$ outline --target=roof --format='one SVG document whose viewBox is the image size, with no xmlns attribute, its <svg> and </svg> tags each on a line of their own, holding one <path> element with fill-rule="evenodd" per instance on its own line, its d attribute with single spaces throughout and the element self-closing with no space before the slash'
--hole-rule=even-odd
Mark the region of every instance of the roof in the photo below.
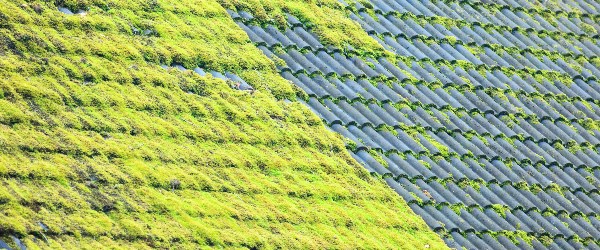
<svg viewBox="0 0 600 250">
<path fill-rule="evenodd" d="M 372 177 L 346 151 L 341 137 L 327 130 L 320 119 L 295 98 L 296 88 L 277 73 L 274 63 L 252 44 L 219 3 L 212 1 L 180 1 L 11 1 L 0 3 L 0 188 L 0 248 L 48 248 L 55 249 L 122 248 L 141 249 L 158 248 L 195 249 L 203 247 L 228 248 L 406 248 L 445 248 L 444 242 L 381 179 Z M 257 90 L 252 94 L 232 88 L 229 81 L 245 83 Z"/>
<path fill-rule="evenodd" d="M 599 4 L 594 1 L 552 1 L 547 5 L 526 1 L 436 1 L 374 0 L 355 3 L 341 1 L 348 16 L 359 24 L 366 34 L 391 53 L 370 53 L 342 44 L 335 44 L 323 39 L 317 24 L 288 12 L 287 23 L 282 26 L 252 16 L 251 10 L 230 11 L 231 16 L 263 53 L 276 61 L 277 69 L 282 76 L 304 90 L 298 95 L 331 129 L 346 138 L 346 148 L 366 169 L 381 176 L 435 232 L 441 235 L 448 246 L 455 248 L 479 249 L 552 248 L 563 249 L 600 248 L 600 156 L 598 149 L 600 142 L 600 84 Z"/>
</svg>

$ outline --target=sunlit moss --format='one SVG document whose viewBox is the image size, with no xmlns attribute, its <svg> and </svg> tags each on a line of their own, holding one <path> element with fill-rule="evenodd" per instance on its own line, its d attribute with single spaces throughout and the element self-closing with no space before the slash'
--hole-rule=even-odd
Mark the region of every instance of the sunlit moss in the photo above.
<svg viewBox="0 0 600 250">
<path fill-rule="evenodd" d="M 3 184 L 0 193 L 0 238 L 7 242 L 9 233 L 18 237 L 28 246 L 56 249 L 91 248 L 194 248 L 203 247 L 264 248 L 419 248 L 425 245 L 444 249 L 444 243 L 382 180 L 373 178 L 347 153 L 340 136 L 326 130 L 319 118 L 293 99 L 298 89 L 277 74 L 274 63 L 257 50 L 219 3 L 212 1 L 57 1 L 74 11 L 82 9 L 86 14 L 66 15 L 59 12 L 53 2 L 8 3 L 0 5 L 1 20 L 0 71 L 0 175 Z M 209 70 L 234 72 L 257 89 L 254 95 L 234 90 L 225 82 L 211 76 L 201 77 L 193 72 L 160 68 L 160 64 L 181 64 L 190 69 L 199 66 Z M 336 10 L 335 6 L 323 6 L 330 9 L 311 17 L 317 19 Z M 149 35 L 139 35 L 132 27 L 153 30 Z M 337 34 L 347 32 L 336 27 L 327 27 Z"/>
</svg>

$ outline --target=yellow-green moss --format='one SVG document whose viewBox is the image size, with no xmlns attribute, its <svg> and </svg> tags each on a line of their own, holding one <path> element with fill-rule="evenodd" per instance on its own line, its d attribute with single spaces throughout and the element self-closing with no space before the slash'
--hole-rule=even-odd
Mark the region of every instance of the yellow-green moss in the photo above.
<svg viewBox="0 0 600 250">
<path fill-rule="evenodd" d="M 78 0 L 59 3 L 72 9 L 85 9 L 86 15 L 66 15 L 59 12 L 53 2 L 7 2 L 0 7 L 0 74 L 0 229 L 0 239 L 10 242 L 9 235 L 18 236 L 27 246 L 57 249 L 98 248 L 196 248 L 205 246 L 253 248 L 421 248 L 426 245 L 444 249 L 444 244 L 382 180 L 371 177 L 347 154 L 340 136 L 326 130 L 319 118 L 298 102 L 285 103 L 284 98 L 293 99 L 297 90 L 277 74 L 273 63 L 254 47 L 242 30 L 233 22 L 219 3 L 212 1 L 120 1 Z M 231 89 L 224 81 L 174 69 L 164 70 L 159 65 L 173 63 L 237 73 L 258 90 L 253 95 Z M 152 35 L 135 35 L 131 26 L 153 30 Z M 332 8 L 324 4 L 322 13 L 310 18 L 320 19 Z M 49 229 L 43 230 L 37 222 L 43 222 Z"/>
<path fill-rule="evenodd" d="M 309 1 L 284 0 L 280 1 L 266 0 L 218 0 L 227 8 L 234 10 L 246 10 L 253 14 L 254 17 L 263 22 L 272 22 L 285 24 L 286 20 L 285 13 L 291 14 L 310 27 L 314 33 L 318 36 L 323 44 L 330 45 L 343 49 L 350 45 L 360 53 L 368 53 L 380 56 L 386 54 L 393 58 L 391 52 L 385 50 L 377 41 L 372 38 L 361 28 L 359 24 L 347 17 L 342 5 L 339 1 L 335 0 Z"/>
</svg>

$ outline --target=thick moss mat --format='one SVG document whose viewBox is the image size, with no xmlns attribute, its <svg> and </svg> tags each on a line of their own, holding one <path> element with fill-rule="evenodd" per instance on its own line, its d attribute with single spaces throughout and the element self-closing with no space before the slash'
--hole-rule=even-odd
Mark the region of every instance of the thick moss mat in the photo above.
<svg viewBox="0 0 600 250">
<path fill-rule="evenodd" d="M 278 75 L 273 62 L 261 53 L 231 19 L 221 4 L 214 1 L 90 1 L 11 1 L 0 4 L 0 239 L 16 249 L 20 242 L 31 249 L 152 248 L 196 249 L 200 246 L 247 248 L 444 248 L 444 243 L 380 178 L 371 176 L 349 156 L 340 137 L 326 129 L 319 118 L 295 100 L 297 89 Z M 229 83 L 213 77 L 161 66 L 175 64 L 237 74 L 257 89 L 254 95 L 232 89 Z M 57 7 L 65 7 L 78 15 L 61 13 Z M 301 3 L 315 10 L 320 9 L 313 3 Z M 324 20 L 333 24 L 339 20 Z"/>
</svg>

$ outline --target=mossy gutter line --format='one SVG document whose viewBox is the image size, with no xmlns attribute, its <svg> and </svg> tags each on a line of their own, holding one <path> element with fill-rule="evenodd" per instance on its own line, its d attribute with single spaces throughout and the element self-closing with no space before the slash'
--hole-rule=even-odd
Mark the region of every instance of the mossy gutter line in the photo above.
<svg viewBox="0 0 600 250">
<path fill-rule="evenodd" d="M 441 0 L 447 3 L 457 3 L 461 5 L 469 5 L 475 9 L 480 6 L 481 6 L 489 10 L 501 10 L 505 9 L 509 10 L 514 13 L 521 11 L 531 14 L 539 14 L 546 19 L 546 15 L 554 16 L 565 15 L 571 18 L 576 17 L 581 19 L 581 17 L 587 17 L 595 20 L 593 21 L 598 21 L 600 18 L 600 14 L 586 13 L 577 12 L 571 11 L 566 11 L 562 10 L 554 11 L 546 8 L 546 9 L 540 7 L 534 8 L 516 7 L 509 5 L 505 5 L 497 3 L 472 2 L 467 0 Z"/>
<path fill-rule="evenodd" d="M 425 43 L 430 43 L 432 42 L 438 44 L 446 43 L 453 46 L 457 44 L 465 46 L 467 50 L 472 50 L 472 48 L 489 48 L 493 51 L 498 53 L 504 51 L 510 54 L 516 54 L 525 55 L 526 53 L 530 53 L 542 60 L 542 56 L 548 56 L 554 63 L 560 58 L 568 59 L 567 58 L 575 60 L 582 59 L 589 61 L 595 58 L 598 58 L 598 55 L 594 55 L 588 56 L 582 53 L 577 55 L 571 52 L 563 53 L 556 51 L 551 51 L 547 49 L 540 49 L 528 48 L 522 49 L 516 46 L 507 47 L 501 44 L 491 43 L 478 44 L 474 42 L 465 43 L 464 41 L 457 39 L 455 40 L 447 37 L 441 39 L 431 36 L 426 36 L 421 34 L 410 37 L 406 36 L 406 34 L 402 33 L 395 35 L 389 32 L 383 33 L 370 32 L 371 35 L 374 35 L 381 39 L 387 36 L 393 37 L 395 39 L 401 38 L 409 40 L 419 39 Z"/>
<path fill-rule="evenodd" d="M 474 42 L 468 43 L 456 39 L 452 40 L 442 38 L 441 40 L 434 37 L 429 37 L 422 35 L 418 35 L 411 37 L 409 37 L 404 34 L 400 34 L 394 35 L 390 33 L 382 33 L 384 34 L 372 33 L 377 35 L 381 40 L 385 34 L 397 38 L 401 37 L 408 40 L 409 39 L 421 38 L 425 41 L 441 41 L 446 42 L 452 45 L 456 43 L 463 45 L 471 46 L 475 47 L 480 46 L 489 47 L 495 51 L 503 48 L 511 53 L 523 53 L 522 51 L 530 52 L 537 56 L 540 53 L 549 55 L 555 58 L 558 56 L 569 57 L 574 59 L 583 58 L 591 59 L 599 56 L 594 55 L 589 58 L 583 54 L 575 55 L 572 53 L 566 53 L 562 54 L 556 51 L 551 51 L 544 49 L 535 49 L 529 48 L 521 49 L 517 47 L 509 47 L 499 44 L 485 44 L 479 45 Z M 434 17 L 415 16 L 409 13 L 397 14 L 390 14 L 388 13 L 384 16 L 392 15 L 397 16 L 403 20 L 410 19 L 417 22 L 422 27 L 423 23 L 424 18 L 426 23 L 440 24 L 449 30 L 454 27 L 447 23 L 439 21 Z M 512 29 L 507 31 L 515 32 L 514 31 L 519 32 L 526 37 L 531 30 L 516 29 Z M 350 7 L 350 11 L 355 14 L 360 14 L 360 11 Z M 381 11 L 375 11 L 378 13 L 384 15 Z M 539 31 L 543 33 L 548 31 Z M 576 40 L 581 41 L 581 38 Z M 364 8 L 362 11 L 366 11 Z M 475 27 L 475 24 L 471 25 Z M 500 32 L 503 29 L 499 29 Z"/>
<path fill-rule="evenodd" d="M 386 16 L 393 15 L 399 18 L 404 19 L 422 20 L 429 23 L 438 23 L 446 27 L 453 27 L 450 25 L 459 26 L 467 26 L 471 27 L 475 26 L 479 26 L 485 29 L 493 29 L 499 32 L 506 31 L 531 32 L 535 33 L 539 36 L 543 36 L 548 35 L 552 37 L 572 38 L 578 40 L 584 39 L 593 40 L 600 39 L 600 34 L 594 35 L 582 34 L 578 35 L 573 33 L 568 33 L 560 31 L 555 31 L 537 30 L 530 28 L 526 29 L 521 27 L 512 27 L 504 25 L 499 25 L 491 23 L 471 23 L 466 20 L 454 19 L 448 17 L 438 16 L 429 17 L 423 16 L 418 16 L 408 12 L 389 11 L 385 13 L 379 10 L 375 10 L 376 13 Z M 360 10 L 350 6 L 345 8 L 351 12 L 356 13 Z"/>
<path fill-rule="evenodd" d="M 511 231 L 506 230 L 500 231 L 493 231 L 489 230 L 483 231 L 475 231 L 474 229 L 470 230 L 463 231 L 457 228 L 452 229 L 448 231 L 447 229 L 443 228 L 436 233 L 442 235 L 442 237 L 452 239 L 451 233 L 454 232 L 461 234 L 464 237 L 466 237 L 468 233 L 474 233 L 477 237 L 482 238 L 482 236 L 486 234 L 491 236 L 495 238 L 498 236 L 504 236 L 510 239 L 514 243 L 518 242 L 516 238 L 518 237 L 524 240 L 527 244 L 531 244 L 534 239 L 537 240 L 544 245 L 548 246 L 558 239 L 571 240 L 580 243 L 585 246 L 592 244 L 600 245 L 600 240 L 594 238 L 590 236 L 583 238 L 575 234 L 573 236 L 567 237 L 561 234 L 552 235 L 546 232 L 541 233 L 535 232 L 526 232 L 521 230 Z"/>
<path fill-rule="evenodd" d="M 431 183 L 436 182 L 446 187 L 447 183 L 452 183 L 462 188 L 471 187 L 478 192 L 481 186 L 489 187 L 493 184 L 497 185 L 501 187 L 509 186 L 517 190 L 522 190 L 536 194 L 540 192 L 546 192 L 544 193 L 554 192 L 564 196 L 563 190 L 573 194 L 577 192 L 581 192 L 588 196 L 592 194 L 600 194 L 600 190 L 597 189 L 593 190 L 585 190 L 582 188 L 574 189 L 567 186 L 560 186 L 555 183 L 550 184 L 544 187 L 539 184 L 534 184 L 530 185 L 524 181 L 514 183 L 510 181 L 498 182 L 497 180 L 487 181 L 480 179 L 468 179 L 466 178 L 457 180 L 453 177 L 441 178 L 436 177 L 426 178 L 423 175 L 411 177 L 404 175 L 390 176 L 390 174 L 380 176 L 383 178 L 391 178 L 397 181 L 405 179 L 416 185 L 418 180 L 421 180 L 428 184 Z M 591 216 L 600 216 L 600 212 L 592 212 L 585 214 L 579 211 L 577 211 L 570 214 L 572 216 L 580 215 Z M 527 211 L 538 208 L 536 207 L 525 208 L 521 206 L 509 209 Z M 559 214 L 568 214 L 567 210 L 561 210 Z M 432 204 L 441 204 L 443 203 L 432 202 Z M 475 204 L 475 206 L 482 207 L 478 204 Z M 419 203 L 423 205 L 427 203 Z"/>
<path fill-rule="evenodd" d="M 461 203 L 457 203 L 451 204 L 447 202 L 443 202 L 439 203 L 434 201 L 429 200 L 424 202 L 415 200 L 408 202 L 409 205 L 412 204 L 418 205 L 419 207 L 430 206 L 434 207 L 440 212 L 444 207 L 448 207 L 454 210 L 453 208 L 463 209 L 468 212 L 471 212 L 476 209 L 483 212 L 487 209 L 492 209 L 497 213 L 502 216 L 503 213 L 510 212 L 514 214 L 515 212 L 520 211 L 525 213 L 534 212 L 546 217 L 549 216 L 556 216 L 554 217 L 564 216 L 573 219 L 581 218 L 589 223 L 589 217 L 598 217 L 598 214 L 594 212 L 588 214 L 584 214 L 578 211 L 570 214 L 564 210 L 558 211 L 548 208 L 544 210 L 540 210 L 539 208 L 535 207 L 526 208 L 522 207 L 510 208 L 506 205 L 498 204 L 487 205 L 484 207 L 478 204 L 468 205 Z M 498 205 L 502 207 L 499 212 Z"/>
<path fill-rule="evenodd" d="M 386 156 L 397 155 L 402 158 L 405 159 L 408 154 L 416 158 L 419 158 L 423 156 L 430 158 L 430 159 L 441 158 L 449 162 L 454 158 L 464 161 L 466 159 L 470 159 L 476 161 L 482 160 L 491 161 L 497 160 L 502 162 L 506 165 L 509 166 L 513 164 L 528 165 L 539 167 L 542 166 L 549 169 L 553 166 L 555 166 L 560 169 L 564 169 L 570 167 L 576 171 L 581 169 L 588 170 L 600 170 L 600 165 L 596 166 L 588 166 L 584 164 L 576 166 L 570 163 L 568 164 L 562 165 L 557 162 L 548 163 L 543 159 L 532 163 L 531 159 L 527 159 L 519 160 L 513 157 L 503 158 L 499 156 L 479 155 L 475 155 L 471 152 L 461 155 L 455 152 L 444 154 L 440 152 L 436 153 L 432 153 L 424 148 L 420 152 L 408 151 L 401 152 L 395 149 L 385 151 L 381 148 L 353 147 L 349 145 L 345 147 L 354 153 L 356 153 L 362 150 L 373 150 Z"/>
<path fill-rule="evenodd" d="M 476 137 L 482 141 L 488 140 L 484 137 L 488 136 L 493 140 L 499 139 L 510 140 L 515 140 L 524 143 L 529 141 L 538 144 L 542 142 L 548 143 L 550 146 L 554 146 L 559 143 L 562 147 L 563 142 L 559 139 L 553 140 L 542 139 L 536 141 L 532 136 L 524 136 L 523 134 L 519 134 L 509 137 L 504 134 L 499 134 L 494 136 L 489 133 L 479 134 L 474 130 L 467 131 L 457 130 L 449 130 L 444 127 L 442 127 L 435 129 L 429 126 L 415 125 L 412 126 L 403 124 L 390 125 L 386 124 L 374 124 L 368 123 L 360 124 L 351 122 L 344 124 L 339 120 L 330 122 L 323 120 L 328 127 L 337 124 L 344 126 L 344 127 L 355 126 L 360 129 L 366 127 L 370 127 L 377 131 L 388 129 L 407 131 L 417 131 L 422 130 L 431 132 L 435 134 L 445 133 L 451 136 L 458 134 L 466 138 Z M 587 143 L 570 145 L 569 144 L 563 148 L 569 149 L 574 148 L 572 149 L 582 150 L 586 149 L 598 152 L 600 148 L 600 143 L 596 144 L 592 144 L 585 142 Z"/>
</svg>

